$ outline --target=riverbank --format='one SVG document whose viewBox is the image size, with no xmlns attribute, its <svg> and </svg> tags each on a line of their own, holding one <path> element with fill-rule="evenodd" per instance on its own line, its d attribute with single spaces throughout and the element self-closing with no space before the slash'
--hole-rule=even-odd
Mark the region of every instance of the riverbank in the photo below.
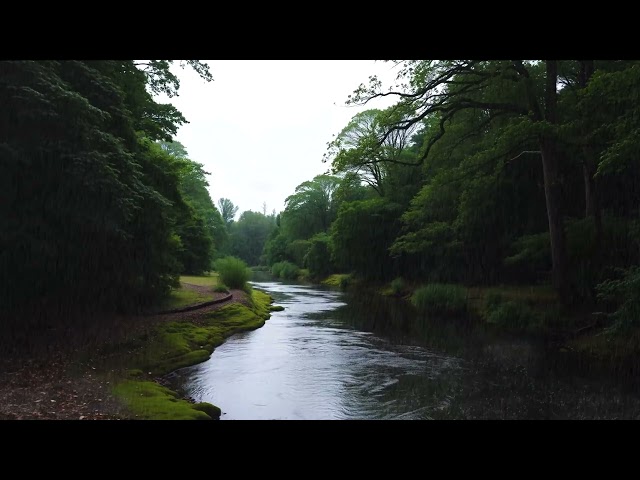
<svg viewBox="0 0 640 480">
<path fill-rule="evenodd" d="M 576 305 L 569 307 L 563 306 L 551 285 L 522 285 L 472 286 L 411 283 L 398 279 L 386 284 L 368 282 L 347 274 L 334 274 L 322 279 L 319 283 L 357 294 L 364 292 L 368 295 L 397 298 L 415 311 L 417 318 L 443 320 L 449 322 L 467 322 L 498 335 L 526 338 L 535 338 L 548 345 L 549 349 L 566 353 L 575 358 L 578 363 L 593 364 L 594 368 L 636 372 L 640 367 L 634 367 L 640 358 L 640 329 L 631 329 L 624 334 L 614 334 L 608 330 L 612 323 L 601 305 Z"/>
<path fill-rule="evenodd" d="M 0 352 L 7 354 L 0 377 L 0 419 L 211 419 L 220 415 L 219 408 L 207 404 L 196 404 L 187 399 L 183 399 L 163 385 L 163 375 L 179 368 L 205 361 L 226 338 L 237 332 L 261 327 L 270 316 L 272 298 L 256 289 L 249 294 L 241 290 L 230 290 L 231 296 L 228 300 L 194 310 L 158 315 L 94 318 L 83 330 L 77 328 L 26 337 L 18 355 L 12 355 L 8 347 Z M 210 296 L 227 295 L 221 292 L 210 292 Z"/>
</svg>

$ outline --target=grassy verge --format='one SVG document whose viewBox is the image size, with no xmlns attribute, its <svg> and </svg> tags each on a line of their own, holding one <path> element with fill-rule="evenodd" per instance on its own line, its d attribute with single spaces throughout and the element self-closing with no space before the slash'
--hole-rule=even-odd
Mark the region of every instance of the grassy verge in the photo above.
<svg viewBox="0 0 640 480">
<path fill-rule="evenodd" d="M 213 299 L 213 295 L 199 292 L 185 288 L 180 288 L 172 291 L 166 301 L 162 303 L 160 310 L 171 310 L 206 302 Z"/>
<path fill-rule="evenodd" d="M 270 312 L 272 300 L 270 296 L 254 289 L 246 304 L 234 303 L 204 315 L 198 325 L 188 322 L 172 322 L 159 325 L 152 335 L 137 340 L 137 345 L 128 345 L 129 353 L 118 358 L 121 368 L 127 368 L 129 379 L 116 384 L 112 392 L 123 401 L 133 416 L 146 419 L 200 419 L 213 418 L 219 410 L 212 406 L 190 403 L 177 397 L 176 393 L 153 382 L 145 381 L 138 377 L 146 375 L 160 376 L 180 368 L 196 364 L 207 360 L 216 347 L 222 343 L 224 339 L 238 332 L 260 328 L 270 316 Z"/>
<path fill-rule="evenodd" d="M 199 276 L 190 276 L 184 275 L 180 277 L 180 282 L 201 286 L 207 286 L 214 287 L 218 285 L 219 279 L 217 273 L 213 273 L 209 275 Z"/>
</svg>

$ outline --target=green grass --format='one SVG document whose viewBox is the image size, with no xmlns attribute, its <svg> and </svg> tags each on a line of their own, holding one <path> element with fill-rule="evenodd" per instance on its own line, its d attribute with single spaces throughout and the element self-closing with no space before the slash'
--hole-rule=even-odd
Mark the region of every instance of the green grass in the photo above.
<svg viewBox="0 0 640 480">
<path fill-rule="evenodd" d="M 397 297 L 410 298 L 413 293 L 418 286 L 413 283 L 407 282 L 402 277 L 398 277 L 388 283 L 383 285 L 376 290 L 380 295 L 390 297 Z"/>
<path fill-rule="evenodd" d="M 211 273 L 213 274 L 202 276 L 188 276 L 186 275 L 180 276 L 180 281 L 186 283 L 201 286 L 206 286 L 215 287 L 219 282 L 219 277 L 217 273 Z"/>
<path fill-rule="evenodd" d="M 534 286 L 516 286 L 474 287 L 470 288 L 470 310 L 478 317 L 483 319 L 486 323 L 507 331 L 516 332 L 541 333 L 550 328 L 565 328 L 574 327 L 575 319 L 568 318 L 564 315 L 556 292 L 549 285 L 536 285 Z"/>
<path fill-rule="evenodd" d="M 205 294 L 185 288 L 179 288 L 172 291 L 167 299 L 162 304 L 161 310 L 171 310 L 201 303 L 211 300 L 214 298 L 212 294 Z"/>
<path fill-rule="evenodd" d="M 446 284 L 432 283 L 421 287 L 416 290 L 411 297 L 411 302 L 419 312 L 439 315 L 452 316 L 465 314 L 467 310 L 467 289 L 462 286 L 454 284 Z"/>
<path fill-rule="evenodd" d="M 204 419 L 202 411 L 191 412 L 194 408 L 191 403 L 176 399 L 177 394 L 152 382 L 137 380 L 145 371 L 149 375 L 160 376 L 180 368 L 200 363 L 208 359 L 215 348 L 227 338 L 235 333 L 261 327 L 270 316 L 272 298 L 264 292 L 253 290 L 249 302 L 249 306 L 238 303 L 234 303 L 206 314 L 204 325 L 198 325 L 188 322 L 172 322 L 159 325 L 154 334 L 144 338 L 140 338 L 127 345 L 128 353 L 120 356 L 117 361 L 121 369 L 126 367 L 128 380 L 116 384 L 113 390 L 114 394 L 122 399 L 132 413 L 140 418 L 166 419 L 171 418 L 196 418 Z"/>
<path fill-rule="evenodd" d="M 567 344 L 573 351 L 589 355 L 602 360 L 613 362 L 628 358 L 637 358 L 640 347 L 640 328 L 633 328 L 623 335 L 611 334 L 606 332 L 598 332 L 594 334 L 582 336 L 569 341 Z"/>
<path fill-rule="evenodd" d="M 557 294 L 550 285 L 525 285 L 523 286 L 507 286 L 485 287 L 473 287 L 469 288 L 469 300 L 470 308 L 480 315 L 483 311 L 487 300 L 494 299 L 524 303 L 532 307 L 537 307 L 541 308 L 558 304 L 559 300 Z"/>
</svg>

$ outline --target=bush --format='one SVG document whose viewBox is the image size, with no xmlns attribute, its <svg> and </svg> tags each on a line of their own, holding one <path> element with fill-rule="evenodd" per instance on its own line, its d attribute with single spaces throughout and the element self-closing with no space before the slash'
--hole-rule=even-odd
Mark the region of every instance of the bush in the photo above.
<svg viewBox="0 0 640 480">
<path fill-rule="evenodd" d="M 297 279 L 300 271 L 299 267 L 292 263 L 287 261 L 278 262 L 273 265 L 271 271 L 273 276 L 284 279 Z"/>
<path fill-rule="evenodd" d="M 443 315 L 459 315 L 464 314 L 467 310 L 467 292 L 465 288 L 459 285 L 432 283 L 417 289 L 411 297 L 411 302 L 419 312 Z"/>
<path fill-rule="evenodd" d="M 271 273 L 274 277 L 279 278 L 282 270 L 283 264 L 285 262 L 277 262 L 272 265 L 271 269 Z"/>
<path fill-rule="evenodd" d="M 227 293 L 229 293 L 228 287 L 227 286 L 223 284 L 219 284 L 214 288 L 214 292 Z"/>
<path fill-rule="evenodd" d="M 599 300 L 614 304 L 617 308 L 611 317 L 614 321 L 611 331 L 624 331 L 631 327 L 640 324 L 640 266 L 635 266 L 621 271 L 622 273 L 622 278 L 614 280 L 610 279 L 597 285 L 598 297 Z"/>
<path fill-rule="evenodd" d="M 251 273 L 244 261 L 235 257 L 229 256 L 217 260 L 215 263 L 215 268 L 219 275 L 220 281 L 230 288 L 241 289 L 245 287 L 247 281 L 249 280 Z"/>
<path fill-rule="evenodd" d="M 536 317 L 532 309 L 525 303 L 513 301 L 506 301 L 493 306 L 489 311 L 487 317 L 487 322 L 503 327 L 520 329 L 532 326 L 536 321 Z"/>
<path fill-rule="evenodd" d="M 315 278 L 319 278 L 328 275 L 333 269 L 330 259 L 329 236 L 325 233 L 314 235 L 310 241 L 310 246 L 304 258 L 304 265 L 308 268 L 311 275 Z"/>
<path fill-rule="evenodd" d="M 395 295 L 402 295 L 404 292 L 406 287 L 404 281 L 401 277 L 397 277 L 392 281 L 390 285 L 392 293 Z"/>
</svg>

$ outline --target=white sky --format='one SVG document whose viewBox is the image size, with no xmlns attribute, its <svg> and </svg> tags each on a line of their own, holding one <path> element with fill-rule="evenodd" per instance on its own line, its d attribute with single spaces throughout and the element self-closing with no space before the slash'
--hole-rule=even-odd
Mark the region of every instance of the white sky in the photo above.
<svg viewBox="0 0 640 480">
<path fill-rule="evenodd" d="M 385 86 L 394 80 L 396 73 L 392 63 L 369 60 L 208 60 L 214 81 L 207 83 L 188 67 L 183 70 L 176 65 L 174 71 L 181 80 L 179 96 L 171 99 L 159 98 L 158 102 L 171 102 L 190 122 L 180 128 L 175 139 L 183 144 L 192 160 L 202 163 L 211 174 L 208 178 L 210 195 L 216 204 L 219 197 L 226 197 L 239 207 L 238 215 L 245 210 L 262 211 L 264 201 L 267 205 L 267 213 L 283 211 L 285 198 L 294 193 L 296 185 L 326 171 L 331 166 L 321 162 L 327 143 L 344 128 L 356 113 L 369 108 L 384 108 L 394 102 L 388 98 L 372 101 L 365 107 L 346 107 L 343 102 L 362 83 L 367 83 L 370 75 L 377 74 Z"/>
</svg>

